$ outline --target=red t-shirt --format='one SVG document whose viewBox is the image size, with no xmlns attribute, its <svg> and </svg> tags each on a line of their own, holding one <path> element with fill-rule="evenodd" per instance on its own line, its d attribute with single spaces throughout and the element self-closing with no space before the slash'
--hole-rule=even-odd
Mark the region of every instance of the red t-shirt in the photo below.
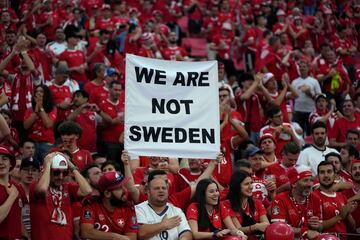
<svg viewBox="0 0 360 240">
<path fill-rule="evenodd" d="M 72 160 L 73 162 L 80 171 L 87 165 L 93 161 L 91 155 L 91 153 L 87 150 L 78 148 L 78 149 L 73 152 L 72 153 Z"/>
<path fill-rule="evenodd" d="M 314 216 L 319 216 L 320 220 L 325 221 L 335 216 L 340 214 L 340 209 L 347 203 L 347 199 L 342 193 L 336 192 L 334 194 L 330 195 L 320 191 L 319 189 L 318 189 L 311 193 L 311 205 L 313 209 Z M 347 229 L 344 221 L 339 221 L 331 227 L 323 230 L 323 232 L 327 232 L 346 233 Z M 340 239 L 346 239 L 345 237 Z"/>
<path fill-rule="evenodd" d="M 189 169 L 190 168 L 181 168 L 178 172 L 178 173 L 174 175 L 174 181 L 175 191 L 177 192 L 181 191 L 186 188 L 189 187 L 190 184 L 195 182 L 199 177 L 202 173 L 203 172 L 200 172 L 196 174 L 191 173 Z"/>
<path fill-rule="evenodd" d="M 27 199 L 26 195 L 22 188 L 14 182 L 13 183 L 10 179 L 10 184 L 15 186 L 17 189 L 19 193 L 17 197 L 12 205 L 10 210 L 8 214 L 4 220 L 0 223 L 0 239 L 7 239 L 11 240 L 19 238 L 22 236 L 22 227 L 21 222 L 22 220 L 21 215 L 22 207 L 25 205 L 23 204 L 28 202 Z M 4 204 L 8 197 L 8 195 L 6 191 L 6 187 L 4 185 L 0 184 L 0 205 Z"/>
<path fill-rule="evenodd" d="M 78 123 L 82 128 L 83 130 L 82 134 L 79 140 L 78 141 L 78 146 L 83 149 L 85 149 L 91 152 L 96 152 L 97 148 L 96 147 L 96 126 L 97 126 L 95 117 L 96 113 L 86 110 L 81 112 L 81 113 L 77 115 L 74 121 Z"/>
<path fill-rule="evenodd" d="M 209 220 L 211 224 L 215 229 L 219 229 L 219 230 L 223 229 L 224 225 L 222 220 L 227 217 L 229 216 L 229 211 L 225 205 L 223 204 L 225 203 L 220 202 L 218 206 L 215 206 L 213 210 L 211 215 L 208 215 Z M 189 220 L 193 220 L 197 221 L 199 220 L 198 211 L 198 204 L 196 203 L 191 203 L 187 209 L 186 214 L 186 218 Z M 211 232 L 211 228 L 204 229 L 199 227 L 198 231 L 207 232 Z"/>
<path fill-rule="evenodd" d="M 355 129 L 359 131 L 360 131 L 360 114 L 356 113 L 355 114 L 355 119 L 354 121 L 350 121 L 347 119 L 343 117 L 336 120 L 332 129 L 330 132 L 329 137 L 331 139 L 335 139 L 337 142 L 344 143 L 346 139 L 346 132 L 350 129 Z"/>
<path fill-rule="evenodd" d="M 61 191 L 56 191 L 50 187 L 44 194 L 35 194 L 36 181 L 30 185 L 30 191 L 29 196 L 30 200 L 31 222 L 31 238 L 39 240 L 47 240 L 51 239 L 56 240 L 73 240 L 73 222 L 72 203 L 76 201 L 77 197 L 78 185 L 74 183 L 64 183 L 61 187 Z"/>
<path fill-rule="evenodd" d="M 230 56 L 231 44 L 233 40 L 233 34 L 228 35 L 230 36 L 225 36 L 221 34 L 214 36 L 213 41 L 217 47 L 219 47 L 221 42 L 225 43 L 224 44 L 224 47 L 220 49 L 217 50 L 217 56 L 221 59 L 229 60 L 230 58 Z"/>
<path fill-rule="evenodd" d="M 274 175 L 276 180 L 276 186 L 279 187 L 287 183 L 289 183 L 289 180 L 287 176 L 287 169 L 282 164 L 276 163 L 269 166 L 265 169 L 264 174 L 265 176 Z"/>
<path fill-rule="evenodd" d="M 108 99 L 109 93 L 108 89 L 104 86 L 98 88 L 96 88 L 96 91 L 91 91 L 91 95 L 89 92 L 89 101 L 90 103 L 94 103 L 98 106 L 100 106 L 100 104 Z"/>
<path fill-rule="evenodd" d="M 110 125 L 103 129 L 102 134 L 102 139 L 104 142 L 115 143 L 119 143 L 119 138 L 121 134 L 124 130 L 124 123 L 119 123 L 114 125 Z M 119 114 L 124 114 L 124 103 L 123 101 L 119 101 L 115 104 L 109 101 L 110 100 L 105 100 L 99 106 L 102 111 L 109 115 L 112 119 L 116 118 Z"/>
<path fill-rule="evenodd" d="M 248 122 L 250 126 L 250 130 L 254 132 L 259 132 L 263 125 L 263 120 L 261 116 L 262 107 L 259 94 L 254 93 L 249 99 L 245 100 L 241 100 L 241 96 L 244 92 L 240 92 L 235 96 L 235 100 L 237 104 L 238 110 L 241 114 L 241 116 L 244 116 L 244 122 Z"/>
<path fill-rule="evenodd" d="M 56 104 L 57 105 L 61 104 L 64 100 L 69 100 L 67 101 L 71 102 L 72 96 L 70 89 L 70 87 L 66 85 L 60 85 L 60 86 L 54 83 L 52 83 L 49 87 L 49 89 Z M 70 111 L 70 109 L 63 109 L 59 107 L 58 108 L 58 115 L 56 120 L 59 121 L 63 120 L 69 115 Z"/>
<path fill-rule="evenodd" d="M 37 116 L 35 121 L 30 127 L 28 130 L 31 133 L 27 136 L 31 139 L 36 142 L 44 142 L 53 144 L 55 141 L 54 136 L 54 132 L 53 127 L 47 128 L 45 126 L 40 116 L 40 113 L 37 113 Z M 47 113 L 48 116 L 54 123 L 57 117 L 57 111 L 56 107 L 54 107 L 51 112 Z M 27 109 L 25 113 L 24 120 L 27 120 L 30 116 L 34 109 L 30 108 L 28 109 Z"/>
<path fill-rule="evenodd" d="M 293 227 L 298 228 L 302 228 L 307 226 L 307 221 L 313 214 L 312 208 L 308 199 L 304 204 L 299 204 L 291 197 L 289 192 L 284 192 L 279 194 L 278 194 L 272 202 L 271 209 L 271 218 L 273 222 L 282 221 L 280 222 L 284 221 Z"/>
<path fill-rule="evenodd" d="M 41 74 L 45 81 L 50 81 L 52 76 L 52 60 L 50 54 L 49 54 L 44 50 L 38 47 L 37 47 L 29 50 L 29 54 L 33 56 L 32 60 L 35 61 L 36 61 L 40 74 Z"/>
<path fill-rule="evenodd" d="M 133 206 L 116 207 L 113 212 L 108 211 L 103 205 L 100 201 L 94 201 L 93 203 L 83 206 L 80 220 L 80 224 L 93 224 L 94 228 L 100 231 L 107 232 L 111 232 L 120 234 L 124 235 L 128 233 L 134 233 L 138 232 L 138 226 L 135 211 Z"/>
<path fill-rule="evenodd" d="M 264 127 L 263 127 L 260 132 L 260 136 L 264 135 L 264 134 L 268 133 L 272 134 L 276 141 L 276 151 L 275 149 L 276 156 L 277 158 L 281 158 L 281 152 L 285 144 L 292 141 L 292 136 L 284 132 L 279 133 L 275 135 L 273 133 L 275 130 L 272 126 L 268 125 Z M 286 126 L 292 128 L 290 124 L 288 123 L 283 123 L 283 126 Z"/>
<path fill-rule="evenodd" d="M 99 91 L 99 90 L 105 86 L 104 82 L 99 85 L 96 84 L 92 81 L 90 81 L 85 84 L 83 88 L 89 95 L 90 96 L 95 93 Z"/>
<path fill-rule="evenodd" d="M 171 60 L 175 61 L 177 60 L 177 56 L 186 57 L 187 55 L 187 54 L 184 48 L 176 46 L 177 47 L 168 47 L 162 50 L 162 52 L 161 52 L 164 59 L 165 60 Z"/>
<path fill-rule="evenodd" d="M 257 199 L 254 199 L 255 210 L 253 214 L 251 214 L 249 204 L 246 204 L 246 208 L 243 210 L 246 215 L 251 216 L 258 224 L 260 221 L 260 217 L 266 215 L 266 210 L 261 201 Z M 236 212 L 231 208 L 231 204 L 229 200 L 225 200 L 223 203 L 226 209 L 227 208 L 228 209 L 230 218 L 231 217 L 236 217 L 238 220 L 241 225 L 243 221 L 243 220 L 240 214 L 241 213 Z"/>
<path fill-rule="evenodd" d="M 86 61 L 84 53 L 80 50 L 73 50 L 67 49 L 59 55 L 59 60 L 62 61 L 66 61 L 67 63 L 69 68 L 78 67 L 82 65 L 86 64 Z M 81 73 L 74 71 L 72 72 L 71 73 L 71 78 L 77 81 L 84 83 L 88 82 L 88 79 L 85 73 Z"/>
<path fill-rule="evenodd" d="M 352 213 L 352 217 L 354 218 L 356 225 L 356 229 L 359 229 L 360 227 L 360 205 L 358 204 L 357 208 Z M 342 192 L 348 199 L 352 197 L 359 192 L 353 187 L 354 188 L 345 190 Z M 355 236 L 352 238 L 350 237 L 348 238 L 354 240 L 358 238 Z"/>
</svg>

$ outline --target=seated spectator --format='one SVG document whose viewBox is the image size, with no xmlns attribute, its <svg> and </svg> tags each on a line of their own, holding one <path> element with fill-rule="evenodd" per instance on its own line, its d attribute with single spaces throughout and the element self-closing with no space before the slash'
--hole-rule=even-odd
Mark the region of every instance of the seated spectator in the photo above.
<svg viewBox="0 0 360 240">
<path fill-rule="evenodd" d="M 35 160 L 36 159 L 42 162 L 45 155 L 52 147 L 55 142 L 53 126 L 55 121 L 57 117 L 57 110 L 53 99 L 48 87 L 44 85 L 40 85 L 35 88 L 34 95 L 32 102 L 32 108 L 28 109 L 25 114 L 23 124 L 25 129 L 29 130 L 29 134 L 28 138 L 34 141 L 36 144 Z"/>
<path fill-rule="evenodd" d="M 84 238 L 98 239 L 100 240 L 108 238 L 118 239 L 122 239 L 122 237 L 127 237 L 127 239 L 136 240 L 137 238 L 137 232 L 139 227 L 137 223 L 134 209 L 129 202 L 126 201 L 126 191 L 123 185 L 129 180 L 117 172 L 107 172 L 101 176 L 98 182 L 98 187 L 100 194 L 99 200 L 93 200 L 82 207 L 81 224 L 81 236 Z"/>
<path fill-rule="evenodd" d="M 202 179 L 198 184 L 196 188 L 195 195 L 195 202 L 190 205 L 187 210 L 186 214 L 194 239 L 206 239 L 219 238 L 223 237 L 227 235 L 241 236 L 245 235 L 241 231 L 236 229 L 232 222 L 231 218 L 228 214 L 228 210 L 220 201 L 220 194 L 216 182 L 210 179 Z M 232 226 L 232 229 L 228 229 L 224 228 L 224 222 L 226 222 L 226 226 Z"/>
<path fill-rule="evenodd" d="M 269 223 L 266 215 L 266 211 L 261 201 L 253 198 L 252 185 L 252 178 L 247 172 L 237 171 L 232 175 L 227 200 L 223 203 L 229 210 L 229 214 L 236 228 L 245 233 L 249 238 L 247 239 L 256 239 L 256 235 L 262 235 Z"/>
</svg>

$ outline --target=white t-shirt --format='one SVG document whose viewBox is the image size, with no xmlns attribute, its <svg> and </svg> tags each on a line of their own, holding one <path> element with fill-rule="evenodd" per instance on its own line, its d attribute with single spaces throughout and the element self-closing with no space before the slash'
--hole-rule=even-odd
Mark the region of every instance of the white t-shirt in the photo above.
<svg viewBox="0 0 360 240">
<path fill-rule="evenodd" d="M 148 224 L 153 224 L 160 223 L 165 215 L 169 218 L 176 216 L 178 216 L 181 218 L 181 222 L 179 226 L 166 231 L 162 231 L 162 232 L 152 237 L 146 239 L 153 240 L 177 240 L 182 233 L 189 231 L 191 231 L 184 213 L 183 213 L 181 209 L 174 206 L 170 203 L 166 203 L 166 207 L 161 214 L 157 214 L 149 204 L 147 200 L 144 202 L 139 204 L 135 206 L 135 210 L 137 219 L 139 225 Z"/>
<path fill-rule="evenodd" d="M 310 167 L 312 171 L 312 175 L 315 176 L 317 175 L 317 168 L 320 162 L 324 161 L 325 159 L 325 155 L 331 152 L 339 153 L 337 150 L 332 148 L 326 147 L 324 151 L 319 150 L 314 147 L 315 146 L 311 146 L 301 151 L 299 157 L 296 164 L 300 164 L 305 165 Z"/>
<path fill-rule="evenodd" d="M 55 41 L 48 43 L 46 47 L 46 49 L 56 56 L 58 56 L 64 51 L 67 49 L 67 42 L 65 41 L 61 43 L 59 43 Z"/>
<path fill-rule="evenodd" d="M 298 98 L 295 99 L 295 103 L 294 107 L 295 111 L 303 112 L 307 112 L 309 113 L 313 111 L 315 107 L 315 100 L 300 90 L 301 86 L 305 85 L 310 87 L 311 95 L 315 96 L 321 93 L 321 88 L 318 81 L 312 77 L 308 76 L 308 77 L 304 79 L 300 77 L 294 80 L 291 84 L 298 93 L 299 94 Z"/>
</svg>

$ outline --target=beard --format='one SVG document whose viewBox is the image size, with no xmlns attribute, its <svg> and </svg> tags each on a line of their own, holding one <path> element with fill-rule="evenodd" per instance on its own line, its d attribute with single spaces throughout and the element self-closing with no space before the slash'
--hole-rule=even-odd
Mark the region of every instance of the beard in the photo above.
<svg viewBox="0 0 360 240">
<path fill-rule="evenodd" d="M 332 187 L 334 183 L 333 181 L 332 183 L 328 184 L 320 183 L 320 184 L 323 188 L 328 189 Z"/>
<path fill-rule="evenodd" d="M 177 40 L 169 40 L 169 43 L 174 44 L 178 43 L 177 42 Z"/>
<path fill-rule="evenodd" d="M 112 206 L 117 207 L 122 207 L 125 203 L 126 202 L 121 199 L 119 199 L 112 194 L 111 199 L 110 197 L 110 202 Z"/>
</svg>

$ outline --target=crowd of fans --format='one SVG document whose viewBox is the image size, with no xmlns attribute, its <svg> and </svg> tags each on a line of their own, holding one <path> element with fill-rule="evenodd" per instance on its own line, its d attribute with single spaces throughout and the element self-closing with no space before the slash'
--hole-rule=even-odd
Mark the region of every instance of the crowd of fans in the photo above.
<svg viewBox="0 0 360 240">
<path fill-rule="evenodd" d="M 107 0 L 0 0 L 0 239 L 66 240 L 71 239 L 252 239 L 360 239 L 360 167 L 360 0 L 354 0 Z M 125 57 L 127 53 L 145 57 L 176 61 L 218 60 L 221 147 L 217 159 L 182 159 L 154 156 L 141 156 L 131 160 L 124 146 Z"/>
</svg>

